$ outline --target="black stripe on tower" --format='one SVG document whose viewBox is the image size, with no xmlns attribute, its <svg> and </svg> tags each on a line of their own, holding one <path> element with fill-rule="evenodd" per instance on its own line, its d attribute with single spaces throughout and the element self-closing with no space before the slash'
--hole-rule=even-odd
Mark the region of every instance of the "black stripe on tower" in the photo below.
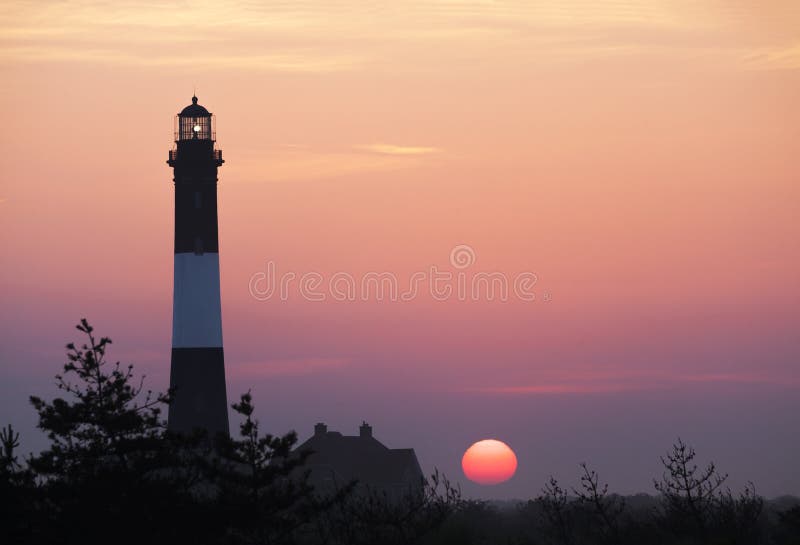
<svg viewBox="0 0 800 545">
<path fill-rule="evenodd" d="M 229 434 L 223 348 L 173 348 L 171 360 L 170 387 L 175 389 L 174 402 L 169 406 L 168 430 L 179 433 L 189 433 L 198 428 L 206 430 L 211 438 L 220 433 Z"/>
<path fill-rule="evenodd" d="M 214 142 L 210 140 L 189 140 L 177 142 L 175 159 L 169 162 L 174 168 L 175 196 L 175 254 L 189 252 L 194 253 L 219 252 L 218 238 L 217 189 L 218 166 L 222 164 L 221 152 L 214 149 Z"/>
<path fill-rule="evenodd" d="M 218 253 L 219 249 L 218 238 L 218 231 L 216 173 L 208 181 L 187 179 L 179 179 L 176 172 L 175 197 L 175 253 Z"/>
</svg>

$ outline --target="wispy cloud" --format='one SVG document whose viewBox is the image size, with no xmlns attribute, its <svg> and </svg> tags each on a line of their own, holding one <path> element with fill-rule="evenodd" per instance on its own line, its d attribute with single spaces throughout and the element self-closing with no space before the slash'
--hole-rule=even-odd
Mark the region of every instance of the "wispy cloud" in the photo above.
<svg viewBox="0 0 800 545">
<path fill-rule="evenodd" d="M 189 7 L 183 3 L 104 2 L 100 1 L 73 0 L 62 2 L 38 2 L 10 1 L 0 15 L 0 62 L 77 62 L 150 67 L 179 67 L 258 70 L 288 72 L 329 72 L 349 70 L 367 61 L 364 49 L 332 46 L 323 36 L 334 37 L 332 21 L 320 10 L 304 9 L 302 3 L 293 9 L 277 6 L 266 10 L 252 3 L 240 1 L 222 3 L 199 0 Z"/>
<path fill-rule="evenodd" d="M 411 169 L 420 167 L 426 164 L 430 157 L 442 152 L 441 148 L 416 146 L 404 146 L 385 144 L 377 144 L 334 149 L 319 149 L 305 144 L 282 144 L 268 153 L 254 152 L 237 157 L 236 164 L 238 179 L 253 182 L 296 181 L 326 179 L 358 174 Z"/>
<path fill-rule="evenodd" d="M 472 393 L 507 395 L 548 395 L 613 393 L 665 389 L 692 383 L 714 384 L 761 385 L 772 385 L 794 388 L 800 386 L 797 381 L 744 373 L 703 373 L 684 375 L 642 375 L 638 377 L 629 377 L 598 379 L 579 379 L 556 381 L 543 381 L 539 384 L 504 386 L 482 386 L 462 389 L 463 392 Z"/>
<path fill-rule="evenodd" d="M 316 150 L 299 147 L 285 147 L 263 155 L 255 154 L 238 157 L 236 165 L 237 171 L 236 175 L 239 180 L 253 182 L 279 182 L 328 179 L 357 174 L 392 171 L 417 167 L 422 163 L 415 156 L 405 157 L 383 154 Z"/>
<path fill-rule="evenodd" d="M 744 55 L 742 60 L 745 66 L 752 69 L 777 70 L 796 70 L 800 69 L 800 42 L 786 46 L 767 48 L 759 48 Z"/>
<path fill-rule="evenodd" d="M 355 146 L 355 149 L 373 153 L 389 155 L 426 155 L 440 153 L 444 150 L 435 147 L 415 146 L 399 145 L 380 143 L 364 145 Z"/>
<path fill-rule="evenodd" d="M 755 374 L 717 373 L 707 373 L 703 374 L 688 375 L 676 378 L 676 381 L 683 382 L 718 383 L 757 384 L 784 384 L 788 386 L 795 386 L 795 381 L 791 380 L 787 381 L 774 377 L 767 377 Z"/>
<path fill-rule="evenodd" d="M 144 51 L 140 53 L 97 48 L 75 49 L 65 48 L 61 46 L 23 46 L 0 48 L 0 62 L 32 62 L 41 61 L 64 62 L 87 62 L 113 65 L 140 66 L 196 69 L 245 69 L 259 71 L 298 72 L 307 72 L 320 73 L 352 70 L 361 65 L 364 57 L 340 55 L 314 55 L 298 52 L 286 52 L 261 55 L 257 54 L 216 54 L 193 57 L 182 55 L 152 55 Z"/>
<path fill-rule="evenodd" d="M 467 392 L 477 393 L 517 395 L 534 394 L 544 395 L 565 394 L 611 393 L 637 389 L 631 385 L 617 384 L 576 384 L 562 383 L 560 384 L 548 384 L 517 386 L 484 387 L 470 388 L 463 389 Z"/>
<path fill-rule="evenodd" d="M 781 26 L 788 28 L 800 18 L 800 11 L 776 6 L 767 11 L 722 3 L 669 0 L 624 0 L 615 2 L 498 0 L 376 2 L 367 9 L 361 1 L 260 3 L 241 0 L 221 3 L 208 0 L 198 0 L 189 6 L 182 2 L 153 2 L 77 0 L 58 2 L 9 1 L 0 14 L 0 62 L 83 62 L 175 67 L 183 64 L 217 68 L 241 68 L 293 72 L 330 72 L 389 65 L 393 70 L 421 68 L 428 62 L 463 60 L 463 66 L 474 66 L 482 61 L 504 61 L 569 62 L 577 58 L 615 57 L 637 51 L 648 55 L 654 46 L 684 52 L 725 50 L 733 61 L 746 48 L 758 62 L 785 68 L 797 68 L 794 48 L 774 49 L 791 31 L 773 37 L 764 29 L 776 27 L 775 21 L 762 21 L 761 11 L 772 13 Z M 398 63 L 403 58 L 413 62 Z"/>
<path fill-rule="evenodd" d="M 322 372 L 329 372 L 346 367 L 352 362 L 348 359 L 342 358 L 305 358 L 297 359 L 266 360 L 262 361 L 234 364 L 230 365 L 230 373 L 235 376 L 240 377 L 298 376 L 307 375 Z"/>
</svg>

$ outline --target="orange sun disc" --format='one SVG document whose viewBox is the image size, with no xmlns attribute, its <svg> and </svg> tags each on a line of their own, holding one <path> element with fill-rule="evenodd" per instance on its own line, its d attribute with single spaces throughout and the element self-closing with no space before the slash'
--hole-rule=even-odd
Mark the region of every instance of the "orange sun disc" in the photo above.
<svg viewBox="0 0 800 545">
<path fill-rule="evenodd" d="M 467 449 L 462 458 L 462 468 L 466 477 L 472 481 L 480 484 L 489 485 L 497 484 L 508 480 L 513 476 L 517 468 L 517 458 L 512 449 L 502 441 L 491 439 L 486 439 L 475 443 Z"/>
</svg>

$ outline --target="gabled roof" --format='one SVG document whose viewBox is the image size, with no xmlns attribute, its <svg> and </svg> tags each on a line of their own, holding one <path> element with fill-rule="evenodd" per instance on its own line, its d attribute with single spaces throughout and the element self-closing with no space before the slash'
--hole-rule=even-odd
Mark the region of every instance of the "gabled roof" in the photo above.
<svg viewBox="0 0 800 545">
<path fill-rule="evenodd" d="M 315 478 L 324 478 L 326 471 L 341 484 L 356 480 L 367 485 L 380 486 L 411 483 L 422 479 L 422 472 L 413 449 L 390 449 L 370 435 L 344 436 L 340 433 L 325 431 L 314 435 L 298 447 L 298 451 L 312 450 L 313 454 L 307 459 L 306 466 L 313 472 Z"/>
</svg>

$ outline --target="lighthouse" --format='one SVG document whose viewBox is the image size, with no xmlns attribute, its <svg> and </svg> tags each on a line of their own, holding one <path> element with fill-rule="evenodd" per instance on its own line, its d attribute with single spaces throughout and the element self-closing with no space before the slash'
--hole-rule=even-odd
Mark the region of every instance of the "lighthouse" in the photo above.
<svg viewBox="0 0 800 545">
<path fill-rule="evenodd" d="M 219 433 L 229 434 L 222 333 L 217 201 L 218 168 L 223 164 L 222 153 L 215 145 L 214 116 L 193 97 L 191 105 L 184 108 L 175 118 L 174 147 L 169 152 L 168 165 L 174 169 L 175 205 L 173 316 L 170 386 L 175 391 L 168 415 L 168 430 L 179 433 L 187 433 L 201 428 L 212 437 Z"/>
</svg>

